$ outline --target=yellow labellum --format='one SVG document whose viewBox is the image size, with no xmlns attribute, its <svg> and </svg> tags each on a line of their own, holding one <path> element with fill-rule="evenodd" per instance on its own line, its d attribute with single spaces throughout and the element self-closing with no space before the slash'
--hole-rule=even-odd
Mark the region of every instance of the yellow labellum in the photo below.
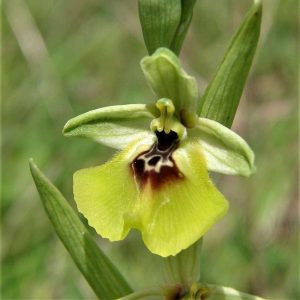
<svg viewBox="0 0 300 300">
<path fill-rule="evenodd" d="M 89 223 L 102 236 L 112 241 L 124 239 L 131 228 L 136 228 L 141 231 L 143 240 L 150 251 L 161 256 L 175 255 L 195 242 L 219 219 L 226 213 L 228 206 L 227 202 L 211 181 L 208 175 L 205 161 L 198 143 L 194 143 L 192 139 L 188 139 L 183 142 L 172 152 L 169 161 L 161 158 L 161 163 L 156 161 L 156 165 L 149 163 L 143 174 L 138 174 L 133 167 L 134 159 L 150 149 L 152 145 L 147 142 L 140 140 L 130 145 L 124 150 L 119 153 L 110 161 L 101 166 L 80 170 L 74 174 L 74 196 L 79 210 L 88 219 Z"/>
</svg>

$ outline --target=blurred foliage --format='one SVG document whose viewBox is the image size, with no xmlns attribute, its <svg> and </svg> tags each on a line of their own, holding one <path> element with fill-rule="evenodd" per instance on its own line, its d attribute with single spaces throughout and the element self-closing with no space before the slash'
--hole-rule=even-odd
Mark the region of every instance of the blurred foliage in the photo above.
<svg viewBox="0 0 300 300">
<path fill-rule="evenodd" d="M 2 120 L 4 124 L 3 139 L 2 222 L 2 299 L 96 299 L 55 234 L 41 204 L 28 169 L 28 158 L 32 156 L 72 204 L 72 175 L 75 170 L 104 162 L 113 154 L 113 150 L 87 140 L 63 138 L 61 128 L 69 118 L 95 108 L 113 104 L 136 103 L 154 100 L 140 70 L 139 61 L 146 53 L 138 20 L 137 1 L 61 0 L 44 1 L 36 0 L 6 0 L 3 4 L 2 32 L 3 58 L 2 66 L 3 76 L 2 82 L 3 98 Z M 202 259 L 202 279 L 207 282 L 230 286 L 239 290 L 261 295 L 273 299 L 299 299 L 298 257 L 297 142 L 297 69 L 297 3 L 293 0 L 265 0 L 262 34 L 255 62 L 232 128 L 246 139 L 256 152 L 257 173 L 249 179 L 215 175 L 217 184 L 230 201 L 231 209 L 227 216 L 209 232 L 205 238 Z M 194 10 L 194 18 L 180 57 L 190 73 L 195 75 L 202 88 L 206 86 L 251 1 L 228 0 L 224 1 L 198 0 Z M 140 240 L 140 235 L 134 232 L 125 241 L 114 243 L 96 237 L 101 247 L 120 268 L 133 287 L 138 288 L 160 284 L 163 279 L 160 258 L 149 253 Z"/>
</svg>

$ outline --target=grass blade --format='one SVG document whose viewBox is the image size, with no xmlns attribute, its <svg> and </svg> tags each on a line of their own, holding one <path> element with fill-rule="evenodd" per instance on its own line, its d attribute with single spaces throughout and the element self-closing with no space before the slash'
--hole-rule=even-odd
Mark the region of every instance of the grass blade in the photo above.
<svg viewBox="0 0 300 300">
<path fill-rule="evenodd" d="M 82 223 L 77 215 L 60 192 L 45 176 L 34 163 L 33 160 L 30 160 L 30 169 L 38 191 L 48 216 L 54 227 L 57 234 L 63 243 L 81 272 L 84 276 L 99 299 L 114 299 L 123 296 L 132 292 L 128 284 L 110 260 L 104 255 L 95 242 L 87 229 Z"/>
<path fill-rule="evenodd" d="M 249 11 L 240 27 L 234 36 L 232 41 L 216 73 L 207 88 L 201 100 L 199 110 L 200 116 L 218 121 L 227 127 L 231 127 L 239 102 L 253 59 L 259 37 L 262 12 L 262 4 L 260 0 L 255 0 L 253 6 Z"/>
</svg>

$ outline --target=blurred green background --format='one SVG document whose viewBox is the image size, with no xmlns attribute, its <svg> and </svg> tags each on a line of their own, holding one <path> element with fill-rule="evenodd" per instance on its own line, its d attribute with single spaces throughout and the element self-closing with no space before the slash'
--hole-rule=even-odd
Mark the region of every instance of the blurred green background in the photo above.
<svg viewBox="0 0 300 300">
<path fill-rule="evenodd" d="M 72 175 L 76 169 L 103 163 L 113 155 L 113 150 L 88 140 L 63 138 L 61 131 L 66 121 L 74 116 L 95 108 L 114 104 L 137 103 L 155 100 L 142 75 L 139 62 L 146 53 L 139 24 L 136 0 L 101 1 L 97 0 L 5 0 L 2 6 L 3 94 L 2 116 L 4 125 L 3 135 L 2 222 L 2 299 L 96 299 L 55 234 L 41 204 L 28 169 L 28 158 L 33 157 L 37 163 L 73 205 L 72 190 Z M 249 179 L 216 175 L 216 183 L 230 201 L 231 209 L 225 218 L 210 230 L 205 239 L 202 258 L 202 279 L 207 282 L 225 285 L 272 299 L 299 299 L 298 256 L 297 143 L 297 52 L 297 0 L 265 0 L 261 38 L 254 65 L 241 101 L 233 128 L 247 140 L 256 153 L 257 173 Z M 180 57 L 186 69 L 197 78 L 202 92 L 214 72 L 251 1 L 229 0 L 218 1 L 198 0 L 195 7 L 193 20 Z M 110 243 L 97 236 L 100 246 L 114 261 L 135 289 L 162 283 L 161 259 L 146 251 L 138 233 L 134 232 L 123 242 Z"/>
</svg>

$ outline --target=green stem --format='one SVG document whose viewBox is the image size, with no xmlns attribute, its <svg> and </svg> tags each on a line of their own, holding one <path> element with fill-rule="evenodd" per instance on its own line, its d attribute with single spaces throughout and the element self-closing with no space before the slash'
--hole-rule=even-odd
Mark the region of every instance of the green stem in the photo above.
<svg viewBox="0 0 300 300">
<path fill-rule="evenodd" d="M 164 266 L 168 282 L 171 283 L 180 284 L 187 288 L 194 282 L 199 281 L 200 277 L 200 260 L 202 243 L 202 239 L 200 239 L 190 247 L 182 251 L 175 256 L 171 256 L 164 259 Z"/>
</svg>

